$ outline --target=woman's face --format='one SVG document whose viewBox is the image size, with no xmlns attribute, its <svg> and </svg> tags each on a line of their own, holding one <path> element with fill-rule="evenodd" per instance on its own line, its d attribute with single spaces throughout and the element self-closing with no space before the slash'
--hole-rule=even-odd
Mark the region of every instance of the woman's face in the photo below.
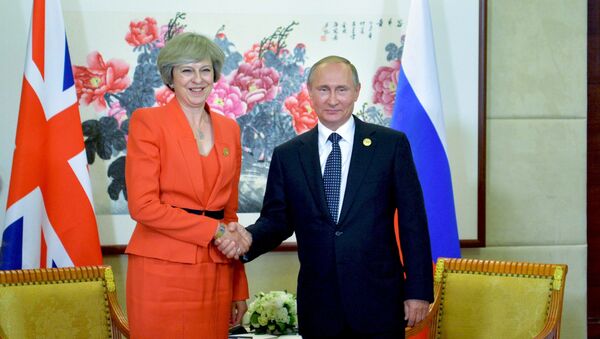
<svg viewBox="0 0 600 339">
<path fill-rule="evenodd" d="M 214 70 L 210 59 L 206 59 L 199 62 L 178 65 L 173 68 L 173 84 L 175 95 L 182 107 L 193 110 L 202 109 L 214 85 Z"/>
</svg>

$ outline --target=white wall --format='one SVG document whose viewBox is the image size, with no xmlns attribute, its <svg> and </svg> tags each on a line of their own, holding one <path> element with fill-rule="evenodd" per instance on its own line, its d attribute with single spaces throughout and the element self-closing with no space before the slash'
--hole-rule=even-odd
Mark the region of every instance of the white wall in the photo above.
<svg viewBox="0 0 600 339">
<path fill-rule="evenodd" d="M 29 19 L 31 15 L 31 0 L 14 2 L 8 1 L 0 2 L 0 28 L 3 32 L 0 42 L 4 50 L 0 55 L 0 72 L 3 76 L 3 81 L 0 82 L 0 100 L 2 104 L 0 110 L 0 217 L 3 225 L 10 176 L 16 129 L 24 63 L 25 59 L 25 52 L 29 27 Z"/>
</svg>

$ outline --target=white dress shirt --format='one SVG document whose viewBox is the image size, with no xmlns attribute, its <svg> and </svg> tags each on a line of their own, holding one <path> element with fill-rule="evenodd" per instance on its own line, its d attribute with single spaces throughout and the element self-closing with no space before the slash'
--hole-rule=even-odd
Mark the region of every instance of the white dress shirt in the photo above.
<svg viewBox="0 0 600 339">
<path fill-rule="evenodd" d="M 319 121 L 318 124 L 318 146 L 321 169 L 321 173 L 323 177 L 326 161 L 332 149 L 332 144 L 328 139 L 330 134 L 334 132 L 338 133 L 341 137 L 339 143 L 342 160 L 342 165 L 339 202 L 337 220 L 339 219 L 342 208 L 349 169 L 352 151 L 355 128 L 354 118 L 352 117 L 335 131 L 330 130 Z"/>
</svg>

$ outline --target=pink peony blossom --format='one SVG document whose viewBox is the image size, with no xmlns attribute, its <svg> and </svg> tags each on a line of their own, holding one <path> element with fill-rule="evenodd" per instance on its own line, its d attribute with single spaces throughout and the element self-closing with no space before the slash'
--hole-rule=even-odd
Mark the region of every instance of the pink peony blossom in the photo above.
<svg viewBox="0 0 600 339">
<path fill-rule="evenodd" d="M 167 33 L 168 33 L 168 25 L 164 25 L 160 27 L 159 37 L 157 41 L 156 39 L 155 45 L 158 49 L 164 47 Z M 174 36 L 175 36 L 183 32 L 183 27 L 179 27 L 173 31 Z"/>
<path fill-rule="evenodd" d="M 259 59 L 260 43 L 254 43 L 250 50 L 246 51 L 243 56 L 244 58 L 244 62 L 251 64 Z M 263 46 L 263 50 L 270 50 L 276 53 L 277 51 L 277 44 L 271 41 L 267 46 Z M 278 57 L 289 55 L 289 50 L 285 49 L 281 49 L 278 54 Z"/>
<path fill-rule="evenodd" d="M 130 30 L 126 35 L 125 39 L 129 45 L 136 47 L 150 43 L 160 39 L 159 38 L 157 23 L 155 19 L 150 17 L 147 17 L 142 21 L 135 22 L 131 21 L 129 26 Z"/>
<path fill-rule="evenodd" d="M 156 42 L 156 47 L 158 48 L 160 48 L 164 47 L 166 40 L 165 42 L 166 35 L 168 31 L 168 25 L 164 25 L 160 27 L 159 36 L 158 40 Z"/>
<path fill-rule="evenodd" d="M 276 69 L 265 67 L 258 59 L 250 64 L 246 63 L 241 64 L 237 70 L 232 75 L 230 85 L 239 88 L 241 91 L 243 101 L 247 103 L 247 111 L 251 111 L 254 105 L 258 103 L 271 100 L 275 98 L 278 92 L 279 75 Z"/>
<path fill-rule="evenodd" d="M 287 97 L 284 103 L 285 107 L 292 117 L 292 124 L 297 134 L 301 134 L 312 128 L 317 124 L 318 120 L 316 113 L 312 107 L 307 88 L 305 84 L 303 84 L 300 92 L 293 96 Z"/>
<path fill-rule="evenodd" d="M 220 114 L 236 119 L 247 112 L 247 103 L 242 100 L 242 93 L 238 87 L 231 86 L 224 77 L 221 77 L 219 81 L 215 84 L 213 89 L 207 100 L 211 110 Z"/>
<path fill-rule="evenodd" d="M 127 118 L 126 109 L 122 108 L 119 102 L 115 101 L 116 102 L 112 102 L 109 106 L 109 110 L 107 114 L 107 115 L 116 119 L 120 127 L 122 123 L 122 122 L 126 120 Z"/>
<path fill-rule="evenodd" d="M 173 99 L 175 95 L 173 91 L 169 88 L 167 86 L 163 86 L 156 90 L 155 91 L 155 96 L 156 104 L 159 106 L 164 106 Z"/>
<path fill-rule="evenodd" d="M 127 88 L 130 83 L 130 79 L 127 75 L 129 70 L 129 66 L 125 61 L 117 59 L 112 59 L 105 63 L 103 58 L 99 52 L 95 51 L 89 54 L 87 58 L 88 67 L 74 65 L 73 70 L 77 94 L 80 103 L 87 105 L 94 104 L 95 110 L 100 111 L 106 109 L 106 102 L 103 96 L 107 93 L 115 93 L 120 92 Z"/>
<path fill-rule="evenodd" d="M 259 46 L 259 44 L 258 43 L 254 43 L 251 48 L 251 49 L 245 52 L 243 56 L 245 64 L 246 63 L 251 63 L 257 60 L 258 60 Z"/>
<path fill-rule="evenodd" d="M 388 116 L 391 116 L 393 109 L 398 81 L 398 79 L 400 68 L 400 61 L 396 60 L 389 66 L 380 67 L 376 72 L 373 78 L 372 84 L 373 86 L 373 103 L 379 103 L 383 105 L 384 111 Z"/>
</svg>

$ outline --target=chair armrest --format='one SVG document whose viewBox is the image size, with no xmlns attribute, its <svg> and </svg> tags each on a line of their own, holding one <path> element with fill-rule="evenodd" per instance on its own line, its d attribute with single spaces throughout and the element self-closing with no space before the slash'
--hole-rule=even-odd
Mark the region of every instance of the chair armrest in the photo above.
<svg viewBox="0 0 600 339">
<path fill-rule="evenodd" d="M 117 297 L 115 292 L 109 292 L 108 295 L 109 306 L 113 328 L 116 327 L 121 334 L 128 338 L 130 337 L 128 321 L 119 304 Z M 116 337 L 117 333 L 114 333 Z"/>
<path fill-rule="evenodd" d="M 543 329 L 533 338 L 545 339 L 556 338 L 560 338 L 560 320 L 562 312 L 562 305 L 559 299 L 559 291 L 553 291 L 552 298 L 549 307 L 548 316 Z"/>
</svg>

